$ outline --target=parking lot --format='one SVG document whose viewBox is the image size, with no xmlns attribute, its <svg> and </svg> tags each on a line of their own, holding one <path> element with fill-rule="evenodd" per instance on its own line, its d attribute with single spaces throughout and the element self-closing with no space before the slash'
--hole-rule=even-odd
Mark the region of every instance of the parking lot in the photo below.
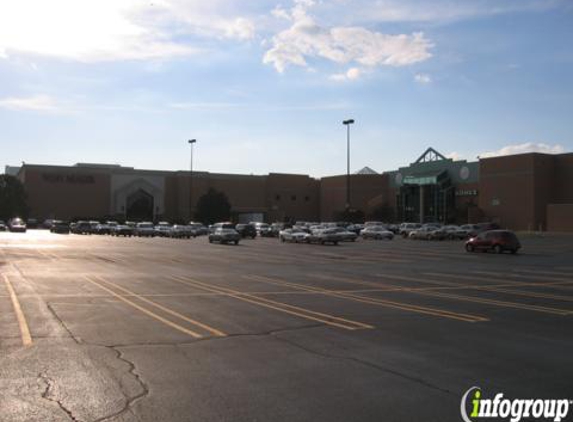
<svg viewBox="0 0 573 422">
<path fill-rule="evenodd" d="M 520 235 L 523 250 L 518 254 L 466 253 L 462 241 L 429 242 L 397 238 L 391 241 L 364 241 L 327 245 L 281 243 L 272 237 L 243 240 L 238 246 L 209 244 L 206 238 L 180 239 L 66 235 L 30 230 L 26 234 L 0 233 L 0 401 L 3 421 L 158 421 L 460 421 L 460 400 L 465 391 L 476 385 L 489 395 L 499 392 L 518 398 L 572 398 L 573 235 Z"/>
</svg>

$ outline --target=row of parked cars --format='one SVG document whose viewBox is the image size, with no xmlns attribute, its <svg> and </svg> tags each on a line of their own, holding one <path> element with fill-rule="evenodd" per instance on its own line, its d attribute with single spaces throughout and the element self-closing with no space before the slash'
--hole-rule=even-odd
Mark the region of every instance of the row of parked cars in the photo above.
<svg viewBox="0 0 573 422">
<path fill-rule="evenodd" d="M 459 226 L 455 225 L 442 225 L 438 223 L 429 223 L 425 224 L 413 223 L 404 223 L 399 226 L 399 234 L 406 238 L 421 240 L 465 240 L 476 236 L 483 231 L 501 229 L 496 223 L 490 223 L 468 224 Z"/>
<path fill-rule="evenodd" d="M 498 225 L 491 223 L 470 224 L 459 226 L 452 225 L 405 223 L 398 225 L 386 224 L 382 222 L 372 221 L 363 224 L 298 222 L 293 225 L 278 223 L 269 224 L 260 222 L 254 222 L 246 224 L 235 224 L 231 222 L 221 222 L 208 227 L 200 223 L 192 222 L 185 225 L 172 225 L 167 222 L 160 222 L 156 224 L 149 222 L 126 222 L 122 224 L 115 221 L 102 222 L 82 220 L 70 223 L 58 220 L 51 220 L 48 225 L 51 232 L 58 233 L 93 234 L 119 236 L 186 238 L 208 235 L 209 242 L 230 243 L 238 244 L 242 238 L 269 237 L 278 237 L 282 242 L 334 244 L 341 242 L 354 242 L 359 238 L 381 240 L 392 240 L 396 234 L 405 238 L 425 240 L 466 239 L 465 248 L 468 252 L 482 251 L 507 252 L 515 253 L 522 247 L 515 233 L 507 230 L 501 230 Z M 26 222 L 20 218 L 11 218 L 7 224 L 0 220 L 0 231 L 26 232 L 27 228 Z"/>
<path fill-rule="evenodd" d="M 133 222 L 127 221 L 122 224 L 115 221 L 108 221 L 104 222 L 80 220 L 69 224 L 65 222 L 55 220 L 50 230 L 57 233 L 70 233 L 88 235 L 105 235 L 129 237 L 135 236 L 142 237 L 159 237 L 182 238 L 189 238 L 204 235 L 208 233 L 208 228 L 202 224 L 192 222 L 186 225 L 172 225 L 167 222 L 160 222 L 157 224 L 150 222 Z"/>
</svg>

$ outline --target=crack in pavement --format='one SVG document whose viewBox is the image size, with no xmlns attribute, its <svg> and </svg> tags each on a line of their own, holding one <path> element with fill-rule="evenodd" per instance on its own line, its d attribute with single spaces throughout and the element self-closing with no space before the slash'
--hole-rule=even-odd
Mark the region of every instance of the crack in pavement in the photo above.
<svg viewBox="0 0 573 422">
<path fill-rule="evenodd" d="M 46 373 L 48 371 L 44 371 L 37 375 L 45 383 L 46 387 L 44 391 L 41 396 L 44 399 L 57 404 L 62 411 L 66 413 L 66 414 L 72 421 L 77 422 L 81 422 L 81 420 L 77 419 L 72 412 L 72 411 L 65 407 L 65 406 L 61 400 L 57 400 L 52 397 L 51 394 L 52 387 L 56 384 L 52 379 L 48 377 Z"/>
<path fill-rule="evenodd" d="M 142 390 L 141 392 L 129 398 L 125 393 L 126 402 L 123 408 L 112 414 L 94 420 L 93 422 L 101 422 L 115 418 L 129 411 L 136 402 L 148 396 L 150 389 L 142 378 L 138 372 L 137 374 L 135 364 L 126 358 L 123 352 L 116 346 L 103 346 L 114 351 L 117 355 L 118 359 L 126 363 L 129 367 L 128 373 L 133 376 L 140 386 Z"/>
<path fill-rule="evenodd" d="M 111 348 L 113 349 L 118 348 L 143 347 L 171 347 L 188 346 L 206 342 L 217 341 L 221 341 L 243 337 L 256 337 L 273 336 L 277 334 L 292 332 L 309 329 L 324 327 L 326 325 L 319 323 L 301 326 L 270 330 L 254 333 L 242 333 L 228 334 L 224 336 L 210 336 L 188 341 L 174 342 L 156 342 L 134 343 L 124 343 L 108 345 L 99 343 L 87 342 L 82 340 L 81 345 L 86 346 L 93 346 Z"/>
<path fill-rule="evenodd" d="M 350 361 L 385 373 L 391 374 L 441 392 L 453 396 L 457 396 L 457 393 L 429 382 L 421 378 L 405 374 L 395 370 L 367 361 L 355 357 L 334 355 L 321 352 L 319 352 L 290 340 L 276 336 L 276 339 L 304 351 L 324 358 Z"/>
</svg>

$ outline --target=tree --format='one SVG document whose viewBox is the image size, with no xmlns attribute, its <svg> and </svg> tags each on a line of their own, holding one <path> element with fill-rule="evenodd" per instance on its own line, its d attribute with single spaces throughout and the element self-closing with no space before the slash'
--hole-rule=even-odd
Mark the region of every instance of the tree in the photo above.
<svg viewBox="0 0 573 422">
<path fill-rule="evenodd" d="M 227 197 L 224 193 L 211 188 L 210 188 L 207 193 L 200 197 L 197 204 L 197 208 L 196 217 L 198 220 L 207 224 L 211 224 L 222 221 L 229 220 L 231 213 L 231 206 Z"/>
<path fill-rule="evenodd" d="M 23 184 L 14 176 L 6 175 L 0 175 L 0 219 L 5 220 L 18 216 L 23 218 L 27 218 L 28 214 L 27 198 Z"/>
</svg>

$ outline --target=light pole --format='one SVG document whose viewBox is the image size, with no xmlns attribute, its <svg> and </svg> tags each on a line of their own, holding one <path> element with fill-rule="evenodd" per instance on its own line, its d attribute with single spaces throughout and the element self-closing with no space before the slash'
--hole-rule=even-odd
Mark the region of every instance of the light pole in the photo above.
<svg viewBox="0 0 573 422">
<path fill-rule="evenodd" d="M 195 142 L 196 144 L 196 139 L 192 139 L 187 141 L 190 146 L 190 179 L 189 200 L 189 219 L 192 220 L 193 215 L 192 211 L 193 205 L 192 191 L 193 185 L 193 149 Z"/>
<path fill-rule="evenodd" d="M 349 211 L 351 206 L 350 197 L 350 125 L 355 123 L 354 119 L 349 119 L 342 122 L 347 128 L 347 166 L 346 189 L 346 210 Z"/>
</svg>

